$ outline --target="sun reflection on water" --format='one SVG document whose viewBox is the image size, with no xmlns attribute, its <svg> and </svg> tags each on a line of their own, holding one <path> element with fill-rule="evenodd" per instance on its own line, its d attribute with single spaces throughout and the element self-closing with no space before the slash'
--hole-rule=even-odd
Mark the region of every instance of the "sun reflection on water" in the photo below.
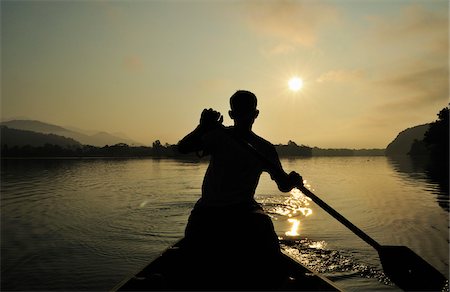
<svg viewBox="0 0 450 292">
<path fill-rule="evenodd" d="M 294 219 L 289 217 L 288 222 L 292 223 L 292 226 L 290 230 L 286 232 L 285 233 L 286 236 L 297 236 L 299 235 L 298 231 L 300 223 L 300 220 Z"/>
<path fill-rule="evenodd" d="M 284 204 L 290 208 L 286 208 L 282 214 L 288 217 L 287 221 L 292 224 L 290 230 L 284 233 L 287 236 L 299 236 L 300 220 L 292 217 L 297 217 L 301 216 L 305 217 L 309 216 L 313 213 L 311 208 L 308 207 L 310 203 L 311 199 L 303 194 L 299 189 L 295 188 L 290 191 L 290 196 L 285 200 Z"/>
<path fill-rule="evenodd" d="M 288 196 L 282 196 L 278 194 L 271 196 L 265 196 L 257 199 L 263 203 L 265 212 L 275 221 L 280 222 L 285 236 L 291 238 L 291 239 L 299 237 L 302 221 L 307 217 L 312 215 L 313 211 L 310 206 L 311 199 L 305 195 L 298 189 L 294 188 L 290 192 Z M 306 182 L 304 179 L 304 187 L 311 188 Z"/>
</svg>

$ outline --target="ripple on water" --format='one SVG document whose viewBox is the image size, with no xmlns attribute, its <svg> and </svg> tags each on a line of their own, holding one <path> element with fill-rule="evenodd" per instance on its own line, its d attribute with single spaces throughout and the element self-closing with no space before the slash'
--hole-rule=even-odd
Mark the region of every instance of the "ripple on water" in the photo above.
<svg viewBox="0 0 450 292">
<path fill-rule="evenodd" d="M 332 281 L 336 281 L 349 278 L 367 278 L 374 279 L 385 285 L 392 286 L 394 285 L 385 274 L 376 268 L 364 263 L 361 263 L 352 256 L 344 251 L 332 250 L 326 248 L 326 242 L 322 241 L 314 241 L 307 239 L 298 239 L 294 240 L 286 239 L 282 239 L 281 242 L 283 250 L 298 261 L 312 270 L 317 272 L 323 274 Z"/>
</svg>

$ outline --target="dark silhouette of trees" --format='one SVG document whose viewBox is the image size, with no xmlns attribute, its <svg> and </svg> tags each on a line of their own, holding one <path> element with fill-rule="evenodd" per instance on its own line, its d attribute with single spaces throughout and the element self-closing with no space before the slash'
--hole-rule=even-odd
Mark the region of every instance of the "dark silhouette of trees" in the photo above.
<svg viewBox="0 0 450 292">
<path fill-rule="evenodd" d="M 161 140 L 156 140 L 152 145 L 152 152 L 153 156 L 157 157 L 161 157 L 165 151 L 163 150 L 165 150 L 160 141 Z"/>
<path fill-rule="evenodd" d="M 176 158 L 182 155 L 177 152 L 176 145 L 172 145 L 168 144 L 162 145 L 160 141 L 156 140 L 152 145 L 152 147 L 144 146 L 130 146 L 124 143 L 120 143 L 113 145 L 106 145 L 102 147 L 98 147 L 90 145 L 73 146 L 63 147 L 58 145 L 48 144 L 48 143 L 42 146 L 36 146 L 26 145 L 20 146 L 16 145 L 11 147 L 7 143 L 3 143 L 1 149 L 1 158 L 16 157 L 145 157 L 168 158 Z M 187 158 L 196 158 L 195 155 L 192 157 Z M 184 154 L 183 156 L 184 160 L 186 157 Z"/>
<path fill-rule="evenodd" d="M 48 143 L 42 146 L 20 145 L 10 146 L 2 140 L 1 155 L 2 158 L 15 157 L 124 157 L 142 157 L 165 158 L 173 158 L 187 160 L 201 160 L 195 153 L 186 155 L 183 155 L 178 152 L 177 145 L 173 145 L 166 143 L 163 145 L 159 139 L 153 142 L 151 147 L 147 146 L 130 146 L 124 143 L 120 143 L 113 145 L 107 145 L 100 147 L 89 145 L 81 145 L 63 146 L 50 144 Z M 304 145 L 299 145 L 290 139 L 287 144 L 274 145 L 280 157 L 300 157 L 323 156 L 364 156 L 383 155 L 384 149 L 362 149 L 358 150 L 350 149 L 321 149 L 316 147 L 312 148 Z"/>
<path fill-rule="evenodd" d="M 288 157 L 301 156 L 308 157 L 312 156 L 312 148 L 304 145 L 298 146 L 294 141 L 290 140 L 289 140 L 286 146 L 281 144 L 275 146 L 276 150 L 277 151 L 279 156 L 284 157 Z"/>
<path fill-rule="evenodd" d="M 414 139 L 413 145 L 412 143 L 409 153 L 408 151 L 408 155 L 415 156 L 420 156 L 427 155 L 428 153 L 428 151 L 426 143 L 422 140 Z"/>
<path fill-rule="evenodd" d="M 425 134 L 424 141 L 429 151 L 430 155 L 433 159 L 439 160 L 446 159 L 448 165 L 449 153 L 449 108 L 447 107 L 438 112 L 438 119 L 430 125 L 429 130 Z"/>
<path fill-rule="evenodd" d="M 57 145 L 47 143 L 42 146 L 33 146 L 29 145 L 8 147 L 7 143 L 2 145 L 1 154 L 2 157 L 61 157 L 72 156 L 76 152 L 78 148 L 74 147 L 64 147 Z"/>
<path fill-rule="evenodd" d="M 428 156 L 435 164 L 438 163 L 439 164 L 444 163 L 448 166 L 449 156 L 449 108 L 447 107 L 438 112 L 438 118 L 435 122 L 431 123 L 427 131 L 425 132 L 423 140 L 414 140 L 414 141 L 408 154 L 412 156 Z"/>
</svg>

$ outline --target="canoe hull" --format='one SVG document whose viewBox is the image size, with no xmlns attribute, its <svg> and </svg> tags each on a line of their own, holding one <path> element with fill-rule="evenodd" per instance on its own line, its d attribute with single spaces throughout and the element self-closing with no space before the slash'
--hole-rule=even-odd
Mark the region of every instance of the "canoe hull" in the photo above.
<svg viewBox="0 0 450 292">
<path fill-rule="evenodd" d="M 192 250 L 186 250 L 183 239 L 165 251 L 161 255 L 138 273 L 124 280 L 115 287 L 112 291 L 140 291 L 181 290 L 273 290 L 318 291 L 339 291 L 340 289 L 327 279 L 310 270 L 285 253 L 281 253 L 277 259 L 270 260 L 262 259 L 242 259 L 242 254 L 235 258 L 228 254 L 224 255 L 230 260 L 211 254 L 205 257 L 191 254 Z"/>
</svg>

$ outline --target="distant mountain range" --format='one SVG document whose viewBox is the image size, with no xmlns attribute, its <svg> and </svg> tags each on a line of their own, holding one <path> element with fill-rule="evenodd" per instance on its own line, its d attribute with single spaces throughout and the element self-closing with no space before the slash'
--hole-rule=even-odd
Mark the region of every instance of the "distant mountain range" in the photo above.
<svg viewBox="0 0 450 292">
<path fill-rule="evenodd" d="M 0 126 L 1 132 L 1 139 L 2 147 L 6 144 L 10 148 L 16 146 L 22 147 L 28 145 L 34 147 L 40 147 L 45 146 L 45 144 L 57 145 L 66 148 L 73 148 L 79 147 L 82 145 L 73 139 L 53 134 L 47 134 L 24 130 L 14 129 L 6 127 L 7 126 Z"/>
<path fill-rule="evenodd" d="M 130 145 L 142 145 L 142 144 L 125 137 L 121 137 L 105 132 L 98 132 L 94 134 L 87 134 L 83 133 L 56 125 L 46 123 L 34 120 L 11 120 L 11 121 L 0 122 L 0 126 L 5 126 L 10 129 L 29 131 L 44 134 L 52 134 L 72 139 L 82 144 L 100 147 L 107 145 L 114 145 L 120 143 L 124 143 Z M 10 144 L 12 140 L 2 140 L 2 145 L 6 141 Z M 12 139 L 11 133 L 9 133 L 9 139 Z"/>
</svg>

